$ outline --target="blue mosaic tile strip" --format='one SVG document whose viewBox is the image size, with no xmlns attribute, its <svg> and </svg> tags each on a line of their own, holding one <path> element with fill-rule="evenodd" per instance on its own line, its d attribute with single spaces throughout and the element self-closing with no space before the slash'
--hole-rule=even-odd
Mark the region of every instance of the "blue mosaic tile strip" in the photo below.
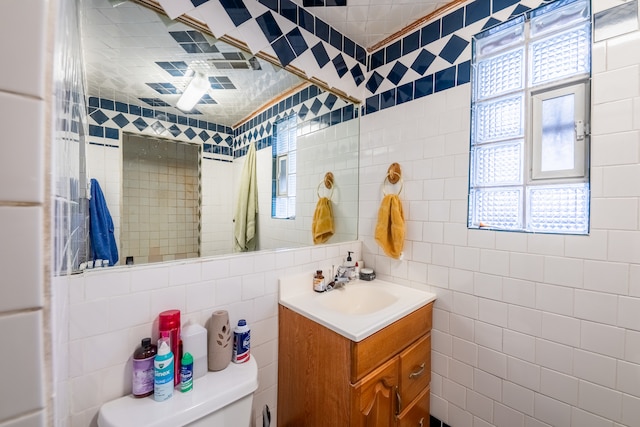
<svg viewBox="0 0 640 427">
<path fill-rule="evenodd" d="M 330 60 L 330 59 L 323 44 L 319 42 L 311 49 L 316 61 L 320 68 L 323 68 Z"/>
<path fill-rule="evenodd" d="M 242 0 L 219 0 L 222 5 L 232 21 L 236 27 L 240 26 L 245 22 L 252 18 L 250 13 L 244 4 Z"/>
<path fill-rule="evenodd" d="M 439 56 L 444 59 L 451 64 L 454 64 L 464 49 L 468 46 L 470 42 L 461 38 L 454 34 L 449 40 L 440 53 Z"/>
<path fill-rule="evenodd" d="M 296 56 L 299 56 L 307 50 L 309 49 L 307 44 L 299 29 L 295 28 L 286 35 L 287 40 L 291 46 Z"/>
<path fill-rule="evenodd" d="M 217 144 L 226 143 L 229 148 L 232 143 L 233 130 L 229 127 L 189 117 L 179 116 L 159 110 L 143 108 L 139 106 L 120 103 L 115 104 L 122 104 L 118 110 L 123 110 L 122 105 L 126 106 L 130 113 L 120 112 L 109 117 L 107 110 L 101 110 L 94 107 L 87 107 L 91 110 L 89 135 L 93 137 L 119 140 L 121 131 L 130 124 L 141 132 L 150 128 L 157 134 L 168 132 L 176 138 L 183 134 L 191 140 L 197 135 L 203 141 L 213 140 Z M 93 105 L 112 105 L 103 99 L 91 97 L 88 102 Z M 183 131 L 178 125 L 187 126 Z M 124 116 L 129 113 L 129 117 Z"/>
<path fill-rule="evenodd" d="M 172 123 L 176 123 L 190 126 L 201 129 L 206 129 L 223 133 L 233 134 L 232 128 L 227 126 L 183 116 L 178 116 L 174 114 L 166 114 L 165 111 L 142 108 L 133 104 L 129 104 L 129 114 L 151 118 L 154 118 L 164 114 L 164 120 Z M 118 114 L 112 119 L 121 129 L 128 124 L 128 119 L 121 114 Z M 105 104 L 105 99 L 90 97 L 88 102 L 91 104 Z M 141 109 L 145 113 L 141 114 Z"/>
<path fill-rule="evenodd" d="M 100 110 L 96 110 L 91 114 L 91 118 L 95 121 L 100 125 L 101 125 L 108 120 L 108 117 Z"/>
<path fill-rule="evenodd" d="M 258 25 L 267 39 L 269 43 L 273 42 L 283 35 L 282 31 L 276 21 L 271 12 L 267 12 L 261 15 L 255 19 Z"/>
<path fill-rule="evenodd" d="M 490 15 L 510 7 L 514 7 L 511 16 L 516 16 L 529 10 L 529 6 L 519 4 L 520 0 L 493 0 L 492 4 L 490 0 L 475 0 L 465 6 L 461 7 L 434 21 L 388 46 L 381 48 L 370 55 L 370 69 L 372 70 L 395 61 L 399 59 L 399 49 L 402 45 L 402 57 L 417 49 L 416 44 L 416 39 L 420 39 L 419 48 L 441 39 L 481 20 L 489 18 L 490 22 L 487 28 L 501 22 Z M 539 0 L 543 3 L 549 0 Z M 490 9 L 493 4 L 493 10 Z"/>
<path fill-rule="evenodd" d="M 399 40 L 370 54 L 369 59 L 369 73 L 366 78 L 365 87 L 369 94 L 365 99 L 362 108 L 363 115 L 372 113 L 461 85 L 469 83 L 471 78 L 470 59 L 468 55 L 471 35 L 464 28 L 476 24 L 472 32 L 478 32 L 495 26 L 513 17 L 521 15 L 536 7 L 528 2 L 526 6 L 518 0 L 476 0 L 457 9 L 411 33 Z M 424 77 L 407 83 L 409 68 Z M 438 58 L 444 60 L 436 62 L 440 68 L 446 63 L 451 64 L 443 69 L 437 69 L 427 74 Z M 552 0 L 538 0 L 538 5 L 555 4 Z M 435 42 L 441 42 L 434 45 L 439 47 L 428 46 Z M 393 85 L 394 89 L 389 89 L 389 84 Z M 491 16 L 496 13 L 500 15 Z"/>
<path fill-rule="evenodd" d="M 309 86 L 270 107 L 235 129 L 233 143 L 233 157 L 237 158 L 245 155 L 249 143 L 255 143 L 258 150 L 264 148 L 271 147 L 271 136 L 276 122 L 293 114 L 297 114 L 298 134 L 303 135 L 331 126 L 355 119 L 359 116 L 359 110 L 354 105 L 340 99 L 336 95 L 322 90 L 315 86 Z"/>
<path fill-rule="evenodd" d="M 257 0 L 260 4 L 269 10 L 255 17 L 251 16 L 251 11 L 246 7 L 242 0 L 217 0 L 224 9 L 233 23 L 237 27 L 252 19 L 257 23 L 264 36 L 275 52 L 282 66 L 287 66 L 298 57 L 310 49 L 309 40 L 302 35 L 301 29 L 321 40 L 320 47 L 323 42 L 329 44 L 354 61 L 366 67 L 368 57 L 365 47 L 359 45 L 311 13 L 290 0 Z M 207 41 L 198 39 L 203 36 L 196 31 L 197 35 L 193 35 L 190 31 L 170 32 L 175 40 L 186 50 L 194 53 L 206 48 L 203 44 L 208 45 Z M 324 68 L 329 63 L 325 45 L 321 50 L 317 44 L 312 50 L 320 68 Z M 273 15 L 275 12 L 295 24 L 296 28 L 285 35 L 283 30 Z M 342 78 L 350 70 L 354 70 L 354 64 L 342 59 L 346 65 L 342 66 L 341 61 L 333 61 L 338 77 Z M 171 74 L 180 75 L 180 68 L 174 67 L 169 63 L 158 63 L 164 70 Z M 351 75 L 358 87 L 363 82 L 357 68 Z M 210 0 L 192 0 L 192 4 L 200 6 Z M 330 3 L 339 3 L 346 0 L 329 0 Z"/>
<path fill-rule="evenodd" d="M 394 85 L 398 85 L 404 76 L 408 69 L 405 65 L 400 62 L 396 62 L 390 72 L 387 76 L 387 79 L 391 81 Z"/>
</svg>

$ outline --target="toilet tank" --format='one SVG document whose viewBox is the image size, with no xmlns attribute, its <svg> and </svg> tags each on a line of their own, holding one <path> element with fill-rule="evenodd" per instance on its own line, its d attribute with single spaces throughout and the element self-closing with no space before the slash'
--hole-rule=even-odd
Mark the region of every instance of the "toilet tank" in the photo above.
<svg viewBox="0 0 640 427">
<path fill-rule="evenodd" d="M 223 371 L 209 372 L 204 376 L 195 380 L 193 390 L 182 394 L 177 387 L 171 399 L 157 403 L 152 396 L 144 398 L 136 398 L 130 395 L 105 403 L 101 408 L 98 415 L 98 427 L 170 427 L 207 425 L 213 427 L 249 427 L 252 416 L 252 402 L 253 394 L 258 386 L 258 368 L 253 354 L 250 360 L 241 364 L 232 363 Z"/>
</svg>

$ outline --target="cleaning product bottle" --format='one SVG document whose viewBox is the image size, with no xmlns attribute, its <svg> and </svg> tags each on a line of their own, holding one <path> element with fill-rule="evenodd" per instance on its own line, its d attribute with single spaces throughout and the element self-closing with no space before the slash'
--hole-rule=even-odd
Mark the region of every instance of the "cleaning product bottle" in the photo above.
<svg viewBox="0 0 640 427">
<path fill-rule="evenodd" d="M 181 380 L 181 392 L 186 392 L 192 390 L 193 386 L 193 358 L 189 352 L 185 352 L 182 358 L 181 363 L 181 374 L 180 372 Z"/>
<path fill-rule="evenodd" d="M 240 319 L 237 326 L 234 330 L 234 342 L 232 360 L 235 363 L 244 363 L 250 359 L 250 329 L 247 324 L 245 319 Z"/>
<path fill-rule="evenodd" d="M 181 332 L 180 334 L 181 329 L 180 310 L 175 309 L 173 310 L 167 310 L 160 313 L 158 321 L 159 325 L 159 335 L 163 337 L 163 333 L 167 333 L 167 335 L 170 339 L 169 344 L 171 351 L 174 356 L 174 370 L 173 374 L 174 382 L 174 386 L 178 385 L 180 381 L 180 358 Z"/>
<path fill-rule="evenodd" d="M 157 347 L 151 344 L 151 338 L 144 338 L 141 342 L 141 346 L 135 350 L 133 357 L 132 394 L 136 397 L 145 397 L 153 394 L 154 388 L 154 358 L 157 352 Z"/>
<path fill-rule="evenodd" d="M 189 352 L 193 360 L 193 378 L 194 380 L 205 375 L 207 371 L 207 353 L 208 349 L 207 344 L 207 331 L 202 325 L 191 323 L 186 323 L 188 324 L 181 329 L 181 337 L 183 345 L 183 355 Z"/>
<path fill-rule="evenodd" d="M 169 341 L 170 343 L 169 337 L 165 334 L 158 342 L 158 351 L 154 361 L 154 399 L 157 401 L 163 401 L 172 398 L 174 386 L 173 382 L 174 364 L 174 356 L 170 348 Z"/>
</svg>

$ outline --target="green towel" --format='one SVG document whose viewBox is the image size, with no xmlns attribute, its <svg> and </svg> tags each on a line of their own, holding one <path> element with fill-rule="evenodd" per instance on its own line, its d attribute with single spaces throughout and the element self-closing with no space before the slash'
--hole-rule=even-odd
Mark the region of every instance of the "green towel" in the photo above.
<svg viewBox="0 0 640 427">
<path fill-rule="evenodd" d="M 234 219 L 234 238 L 235 242 L 234 249 L 237 252 L 253 251 L 256 247 L 256 227 L 257 223 L 256 216 L 258 212 L 258 197 L 256 171 L 256 151 L 254 143 L 250 143 L 242 173 Z"/>
</svg>

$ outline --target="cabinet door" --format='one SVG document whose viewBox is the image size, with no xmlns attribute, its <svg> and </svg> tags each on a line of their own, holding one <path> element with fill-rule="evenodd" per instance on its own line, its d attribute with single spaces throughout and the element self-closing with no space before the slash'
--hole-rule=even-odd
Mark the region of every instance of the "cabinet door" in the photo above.
<svg viewBox="0 0 640 427">
<path fill-rule="evenodd" d="M 359 382 L 353 386 L 352 410 L 352 427 L 386 427 L 393 426 L 395 422 L 397 404 L 399 361 L 397 357 L 392 359 L 368 375 Z"/>
<path fill-rule="evenodd" d="M 428 386 L 421 394 L 417 396 L 415 400 L 408 406 L 398 418 L 398 427 L 428 427 L 430 424 L 430 389 Z"/>
</svg>

